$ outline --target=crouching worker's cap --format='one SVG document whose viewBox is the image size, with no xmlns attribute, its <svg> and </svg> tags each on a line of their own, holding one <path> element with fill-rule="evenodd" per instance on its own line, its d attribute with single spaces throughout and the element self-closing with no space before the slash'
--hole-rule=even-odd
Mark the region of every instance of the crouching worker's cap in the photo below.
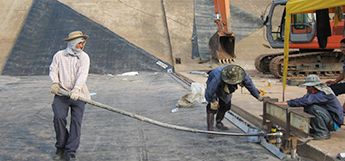
<svg viewBox="0 0 345 161">
<path fill-rule="evenodd" d="M 311 75 L 308 75 L 305 79 L 304 83 L 298 86 L 303 87 L 315 87 L 317 90 L 322 91 L 326 94 L 331 94 L 335 95 L 331 88 L 329 87 L 325 84 L 321 82 L 319 77 L 318 76 L 314 74 L 309 74 Z"/>
<path fill-rule="evenodd" d="M 308 75 L 305 79 L 304 83 L 299 86 L 304 87 L 308 86 L 313 87 L 321 84 L 320 78 L 316 75 L 314 74 L 310 74 L 312 75 Z"/>
<path fill-rule="evenodd" d="M 246 73 L 245 73 L 244 69 L 237 65 L 231 64 L 226 66 L 222 69 L 221 76 L 222 79 L 225 83 L 235 85 L 233 84 L 238 84 L 242 82 L 244 78 Z"/>
</svg>

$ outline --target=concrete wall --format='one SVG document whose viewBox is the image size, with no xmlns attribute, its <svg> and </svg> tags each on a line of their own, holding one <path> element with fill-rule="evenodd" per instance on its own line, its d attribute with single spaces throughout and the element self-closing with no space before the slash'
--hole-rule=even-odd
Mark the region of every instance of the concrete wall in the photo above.
<svg viewBox="0 0 345 161">
<path fill-rule="evenodd" d="M 192 57 L 192 34 L 193 30 L 194 10 L 194 0 L 164 0 L 164 3 L 167 20 L 168 27 L 169 31 L 170 41 L 171 42 L 173 58 L 180 58 L 182 63 L 186 64 L 193 62 Z"/>
<path fill-rule="evenodd" d="M 0 19 L 1 17 L 0 24 L 0 74 L 2 70 L 10 52 L 16 40 L 17 36 L 21 29 L 24 21 L 26 17 L 32 3 L 32 0 L 0 0 Z"/>
</svg>

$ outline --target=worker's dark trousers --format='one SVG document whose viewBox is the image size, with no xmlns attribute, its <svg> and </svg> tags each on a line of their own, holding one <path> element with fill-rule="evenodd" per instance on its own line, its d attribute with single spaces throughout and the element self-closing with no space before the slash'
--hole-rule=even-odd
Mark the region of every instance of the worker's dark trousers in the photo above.
<svg viewBox="0 0 345 161">
<path fill-rule="evenodd" d="M 334 130 L 333 129 L 333 121 L 331 116 L 329 112 L 324 108 L 317 105 L 314 105 L 306 107 L 304 109 L 305 112 L 310 114 L 314 116 L 314 118 L 312 118 L 310 124 L 312 128 L 311 133 L 318 136 L 325 136 L 330 135 L 330 131 Z"/>
<path fill-rule="evenodd" d="M 79 146 L 81 133 L 81 127 L 83 115 L 85 107 L 85 103 L 81 101 L 75 101 L 71 99 L 68 97 L 55 95 L 52 107 L 54 115 L 54 126 L 56 134 L 56 139 L 57 141 L 55 145 L 56 148 L 60 148 L 65 150 L 65 152 L 70 153 L 75 153 Z M 69 109 L 71 109 L 71 121 L 69 133 L 66 127 L 67 122 L 66 118 L 68 114 Z"/>
<path fill-rule="evenodd" d="M 217 114 L 216 117 L 216 122 L 221 122 L 223 119 L 225 115 L 225 113 L 231 109 L 231 101 L 228 103 L 226 103 L 220 99 L 219 102 L 219 106 L 220 106 L 218 110 L 213 110 L 210 108 L 210 104 L 209 102 L 206 108 L 207 108 L 207 113 L 210 113 Z"/>
<path fill-rule="evenodd" d="M 345 92 L 345 83 L 344 82 L 340 82 L 340 83 L 333 84 L 329 86 L 333 91 L 335 94 L 337 96 L 341 94 L 344 94 Z"/>
</svg>

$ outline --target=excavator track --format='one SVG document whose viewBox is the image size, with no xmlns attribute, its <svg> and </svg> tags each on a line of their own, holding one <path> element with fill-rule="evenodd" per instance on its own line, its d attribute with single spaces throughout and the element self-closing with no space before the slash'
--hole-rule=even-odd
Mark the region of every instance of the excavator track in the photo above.
<svg viewBox="0 0 345 161">
<path fill-rule="evenodd" d="M 273 59 L 278 56 L 282 56 L 285 54 L 283 53 L 276 53 L 272 54 L 266 54 L 258 55 L 260 56 L 256 57 L 255 62 L 255 68 L 259 71 L 265 74 L 269 74 L 270 72 L 269 65 L 272 59 Z M 292 51 L 288 54 L 291 55 L 297 54 L 300 52 L 296 51 Z"/>
<path fill-rule="evenodd" d="M 342 72 L 342 63 L 344 62 L 345 56 L 342 52 L 314 52 L 312 53 L 308 53 L 289 55 L 289 61 L 287 78 L 305 78 L 306 75 L 311 74 L 316 74 L 323 78 L 334 78 Z M 283 66 L 284 56 L 275 56 L 271 61 L 269 65 L 269 69 L 271 74 L 280 79 L 283 75 Z"/>
<path fill-rule="evenodd" d="M 268 74 L 270 73 L 269 66 L 270 63 L 272 59 L 278 56 L 280 56 L 284 54 L 282 53 L 277 53 L 273 54 L 263 54 L 257 57 L 256 56 L 255 63 L 255 68 L 260 72 L 265 73 L 263 74 Z"/>
</svg>

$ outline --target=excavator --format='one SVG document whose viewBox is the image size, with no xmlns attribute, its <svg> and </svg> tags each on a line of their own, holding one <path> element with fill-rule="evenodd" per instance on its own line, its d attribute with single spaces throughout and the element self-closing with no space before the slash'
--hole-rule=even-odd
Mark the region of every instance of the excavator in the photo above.
<svg viewBox="0 0 345 161">
<path fill-rule="evenodd" d="M 228 20 L 230 16 L 230 0 L 214 0 L 214 13 L 216 17 L 215 21 L 214 21 L 217 27 L 217 31 L 210 39 L 209 43 L 209 47 L 211 54 L 213 58 L 218 60 L 220 64 L 227 64 L 233 62 L 236 57 L 234 52 L 235 44 L 235 38 L 233 33 L 228 31 Z"/>
<path fill-rule="evenodd" d="M 287 76 L 289 78 L 302 78 L 309 74 L 317 74 L 323 78 L 334 78 L 342 72 L 342 63 L 345 59 L 345 55 L 342 53 L 334 49 L 340 49 L 340 42 L 344 37 L 344 17 L 343 12 L 345 11 L 345 6 L 334 8 L 328 10 L 328 17 L 333 17 L 325 21 L 329 21 L 330 33 L 323 43 L 317 36 L 322 34 L 317 32 L 317 19 L 315 11 L 291 15 L 291 28 L 289 48 L 292 49 L 289 53 L 289 60 Z M 269 47 L 278 49 L 280 48 L 284 48 L 284 40 L 285 6 L 288 0 L 273 0 L 267 16 L 264 21 L 266 32 L 266 38 L 269 44 Z M 274 53 L 272 54 L 264 54 L 257 57 L 255 61 L 255 66 L 258 71 L 273 74 L 276 78 L 281 78 L 283 74 L 283 62 L 284 58 L 283 53 Z"/>
</svg>

